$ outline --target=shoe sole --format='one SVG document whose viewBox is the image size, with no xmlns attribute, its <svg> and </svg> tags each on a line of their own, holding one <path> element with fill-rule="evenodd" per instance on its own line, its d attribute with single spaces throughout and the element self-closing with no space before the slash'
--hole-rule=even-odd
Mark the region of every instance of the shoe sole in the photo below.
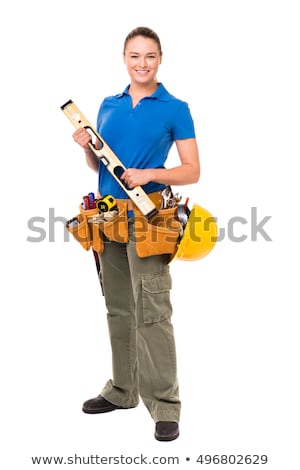
<svg viewBox="0 0 300 470">
<path fill-rule="evenodd" d="M 99 409 L 94 410 L 92 409 L 82 408 L 82 411 L 87 414 L 101 414 L 109 412 L 120 409 L 125 409 L 127 408 L 119 407 L 112 407 L 114 408 Z"/>
<path fill-rule="evenodd" d="M 170 436 L 161 436 L 155 433 L 155 436 L 156 440 L 164 442 L 169 441 L 171 441 L 177 439 L 179 436 L 179 432 L 174 435 Z"/>
</svg>

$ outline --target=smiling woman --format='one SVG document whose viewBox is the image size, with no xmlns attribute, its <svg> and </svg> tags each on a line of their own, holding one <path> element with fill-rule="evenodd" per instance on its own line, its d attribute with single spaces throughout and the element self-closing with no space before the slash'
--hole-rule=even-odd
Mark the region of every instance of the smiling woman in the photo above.
<svg viewBox="0 0 300 470">
<path fill-rule="evenodd" d="M 125 41 L 123 54 L 124 56 L 124 62 L 127 66 L 127 70 L 131 80 L 130 94 L 132 99 L 132 103 L 133 107 L 137 104 L 142 97 L 146 96 L 145 91 L 150 97 L 157 87 L 156 77 L 162 58 L 162 52 L 159 38 L 154 32 L 150 31 L 146 28 L 137 28 L 128 35 Z"/>
<path fill-rule="evenodd" d="M 148 224 L 143 224 L 143 233 L 137 228 L 141 218 L 134 207 L 130 207 L 127 194 L 97 158 L 89 146 L 91 136 L 83 127 L 72 134 L 76 142 L 84 149 L 88 165 L 99 172 L 99 191 L 101 195 L 111 194 L 116 200 L 120 208 L 127 204 L 126 232 L 123 241 L 104 237 L 104 248 L 99 254 L 112 352 L 113 378 L 107 381 L 100 395 L 85 402 L 82 410 L 87 413 L 100 413 L 136 407 L 141 397 L 155 423 L 155 439 L 170 442 L 178 437 L 181 403 L 179 397 L 174 334 L 171 320 L 172 312 L 170 293 L 172 284 L 169 268 L 170 252 L 164 239 L 149 239 Z M 162 51 L 159 38 L 153 30 L 145 27 L 138 27 L 129 33 L 125 40 L 123 52 L 124 61 L 131 81 L 122 93 L 105 98 L 100 107 L 97 120 L 97 130 L 99 134 L 119 158 L 127 169 L 120 176 L 129 188 L 142 187 L 155 203 L 158 211 L 161 207 L 161 191 L 171 184 L 184 185 L 198 181 L 200 170 L 199 157 L 193 121 L 188 104 L 172 96 L 156 78 L 162 59 Z M 175 142 L 180 161 L 177 167 L 164 168 L 170 149 Z M 177 242 L 179 232 L 173 230 L 174 248 Z M 146 240 L 141 251 L 141 240 Z M 171 211 L 176 209 L 165 209 L 165 214 Z M 170 231 L 164 230 L 170 238 Z M 121 229 L 117 225 L 116 232 Z"/>
</svg>

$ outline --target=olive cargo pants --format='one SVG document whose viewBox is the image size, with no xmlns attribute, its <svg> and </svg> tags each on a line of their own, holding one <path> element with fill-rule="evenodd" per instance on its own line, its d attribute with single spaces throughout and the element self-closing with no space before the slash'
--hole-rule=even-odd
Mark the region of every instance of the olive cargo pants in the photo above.
<svg viewBox="0 0 300 470">
<path fill-rule="evenodd" d="M 180 413 L 180 404 L 177 378 L 176 355 L 173 327 L 171 322 L 172 308 L 170 301 L 171 278 L 168 263 L 169 256 L 161 255 L 142 258 L 137 257 L 133 229 L 133 222 L 129 220 L 129 240 L 128 244 L 112 242 L 105 240 L 105 247 L 101 256 L 101 270 L 112 353 L 112 360 L 113 378 L 107 382 L 101 394 L 106 399 L 116 405 L 126 407 L 133 407 L 138 404 L 140 396 L 155 422 L 160 421 L 179 421 Z"/>
</svg>

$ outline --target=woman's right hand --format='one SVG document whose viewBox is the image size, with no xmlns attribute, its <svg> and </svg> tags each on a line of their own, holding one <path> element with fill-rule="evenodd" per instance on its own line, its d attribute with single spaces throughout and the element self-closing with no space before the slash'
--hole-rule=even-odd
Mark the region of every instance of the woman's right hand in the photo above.
<svg viewBox="0 0 300 470">
<path fill-rule="evenodd" d="M 78 128 L 73 134 L 73 138 L 75 142 L 79 144 L 84 150 L 89 150 L 90 148 L 88 144 L 88 143 L 92 141 L 92 137 L 91 136 L 87 130 L 83 128 Z"/>
</svg>

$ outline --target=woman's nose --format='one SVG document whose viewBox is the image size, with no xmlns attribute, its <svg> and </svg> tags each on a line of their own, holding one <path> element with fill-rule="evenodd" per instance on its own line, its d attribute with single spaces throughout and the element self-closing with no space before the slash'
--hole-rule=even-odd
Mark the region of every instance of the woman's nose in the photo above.
<svg viewBox="0 0 300 470">
<path fill-rule="evenodd" d="M 145 67 L 146 65 L 146 58 L 144 57 L 140 57 L 139 61 L 139 65 L 142 67 Z"/>
</svg>

